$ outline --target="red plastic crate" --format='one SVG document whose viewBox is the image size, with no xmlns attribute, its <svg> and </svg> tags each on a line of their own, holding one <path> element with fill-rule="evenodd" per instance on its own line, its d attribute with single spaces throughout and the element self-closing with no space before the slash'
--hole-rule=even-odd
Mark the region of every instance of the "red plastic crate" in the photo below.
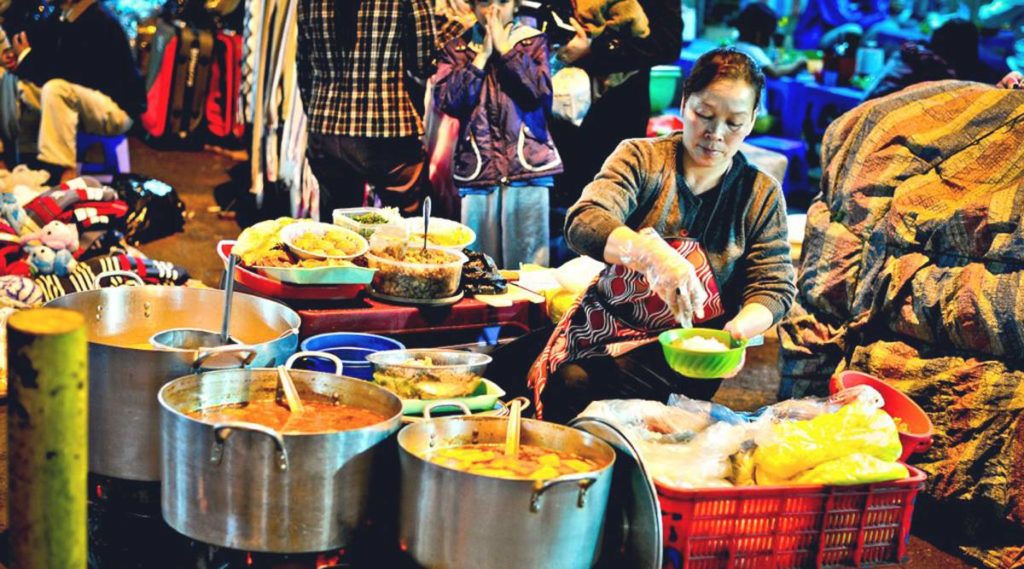
<svg viewBox="0 0 1024 569">
<path fill-rule="evenodd" d="M 909 465 L 910 478 L 892 482 L 851 486 L 819 486 L 757 487 L 687 490 L 657 487 L 663 520 L 665 556 L 664 567 L 677 569 L 790 568 L 842 566 L 863 566 L 904 562 L 915 500 L 925 481 L 925 473 Z"/>
</svg>

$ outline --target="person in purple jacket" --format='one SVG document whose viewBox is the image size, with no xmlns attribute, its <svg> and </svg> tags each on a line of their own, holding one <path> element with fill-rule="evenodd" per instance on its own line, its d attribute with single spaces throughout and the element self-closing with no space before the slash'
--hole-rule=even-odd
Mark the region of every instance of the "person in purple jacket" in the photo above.
<svg viewBox="0 0 1024 569">
<path fill-rule="evenodd" d="M 552 103 L 552 88 L 547 41 L 541 32 L 519 22 L 515 17 L 519 0 L 473 0 L 471 4 L 479 22 L 463 35 L 448 42 L 441 54 L 435 79 L 435 99 L 441 111 L 460 120 L 460 132 L 453 159 L 453 176 L 462 200 L 462 222 L 478 233 L 474 248 L 491 256 L 501 268 L 517 268 L 520 263 L 548 264 L 549 195 L 554 175 L 562 172 L 562 161 L 549 134 L 546 118 Z"/>
</svg>

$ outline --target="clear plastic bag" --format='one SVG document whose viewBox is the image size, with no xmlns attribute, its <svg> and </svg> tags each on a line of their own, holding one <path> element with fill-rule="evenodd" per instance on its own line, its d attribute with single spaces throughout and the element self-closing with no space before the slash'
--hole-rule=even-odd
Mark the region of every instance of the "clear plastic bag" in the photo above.
<svg viewBox="0 0 1024 569">
<path fill-rule="evenodd" d="M 639 440 L 673 443 L 688 442 L 699 432 L 708 427 L 712 422 L 708 413 L 697 410 L 686 410 L 667 406 L 656 401 L 633 399 L 631 400 L 613 400 L 595 401 L 584 410 L 581 416 L 601 418 L 612 422 L 622 427 Z"/>
<path fill-rule="evenodd" d="M 591 105 L 591 82 L 588 73 L 581 68 L 569 66 L 560 69 L 552 76 L 552 89 L 553 93 L 552 108 L 553 116 L 571 123 L 576 126 L 581 125 Z"/>
</svg>

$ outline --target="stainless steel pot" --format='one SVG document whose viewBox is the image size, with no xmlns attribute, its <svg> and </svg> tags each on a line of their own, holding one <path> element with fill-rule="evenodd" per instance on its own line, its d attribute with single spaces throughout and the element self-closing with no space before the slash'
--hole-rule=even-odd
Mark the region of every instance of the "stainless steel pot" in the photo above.
<svg viewBox="0 0 1024 569">
<path fill-rule="evenodd" d="M 141 481 L 158 481 L 160 476 L 158 391 L 169 380 L 192 373 L 201 368 L 219 368 L 238 365 L 273 366 L 282 363 L 296 349 L 300 318 L 294 311 L 276 302 L 238 293 L 233 296 L 230 335 L 248 345 L 199 351 L 183 350 L 167 351 L 142 348 L 155 333 L 166 329 L 187 327 L 219 330 L 224 304 L 223 292 L 217 290 L 156 286 L 137 286 L 99 289 L 68 295 L 51 301 L 48 306 L 72 309 L 85 315 L 89 338 L 89 471 L 103 475 Z"/>
<path fill-rule="evenodd" d="M 600 467 L 593 472 L 565 476 L 545 481 L 511 480 L 473 475 L 428 462 L 420 457 L 430 449 L 477 443 L 504 443 L 507 418 L 473 416 L 429 420 L 405 427 L 398 436 L 401 477 L 400 504 L 400 545 L 420 564 L 429 568 L 456 568 L 493 569 L 516 567 L 567 569 L 592 567 L 597 560 L 615 454 L 607 443 L 587 433 L 563 426 L 531 420 L 522 420 L 522 445 L 531 444 L 574 453 L 595 461 Z"/>
<path fill-rule="evenodd" d="M 203 542 L 241 550 L 292 553 L 330 550 L 350 545 L 371 514 L 371 483 L 380 478 L 378 461 L 394 455 L 384 443 L 400 426 L 402 404 L 397 396 L 369 382 L 320 372 L 290 371 L 302 400 L 330 400 L 371 410 L 386 417 L 384 421 L 365 428 L 316 434 L 282 434 L 268 427 L 249 423 L 207 423 L 184 414 L 206 407 L 275 397 L 278 380 L 277 369 L 216 370 L 173 380 L 160 390 L 163 473 L 161 487 L 163 516 L 169 525 L 180 533 Z"/>
</svg>

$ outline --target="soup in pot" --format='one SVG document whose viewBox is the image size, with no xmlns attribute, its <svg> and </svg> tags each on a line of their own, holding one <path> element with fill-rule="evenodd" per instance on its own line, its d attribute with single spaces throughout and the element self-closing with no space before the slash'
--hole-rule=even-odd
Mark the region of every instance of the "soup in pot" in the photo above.
<svg viewBox="0 0 1024 569">
<path fill-rule="evenodd" d="M 505 456 L 503 444 L 469 444 L 460 446 L 433 450 L 425 454 L 424 459 L 439 465 L 477 475 L 513 479 L 544 480 L 568 474 L 575 474 L 597 470 L 599 466 L 596 461 L 571 453 L 533 445 L 521 445 L 516 457 Z"/>
<path fill-rule="evenodd" d="M 269 427 L 284 433 L 312 433 L 350 430 L 366 427 L 385 421 L 387 417 L 375 412 L 355 406 L 318 401 L 303 401 L 304 412 L 300 414 L 292 414 L 287 406 L 271 399 L 262 400 L 209 407 L 187 413 L 188 416 L 208 423 L 238 421 L 251 422 Z"/>
</svg>

